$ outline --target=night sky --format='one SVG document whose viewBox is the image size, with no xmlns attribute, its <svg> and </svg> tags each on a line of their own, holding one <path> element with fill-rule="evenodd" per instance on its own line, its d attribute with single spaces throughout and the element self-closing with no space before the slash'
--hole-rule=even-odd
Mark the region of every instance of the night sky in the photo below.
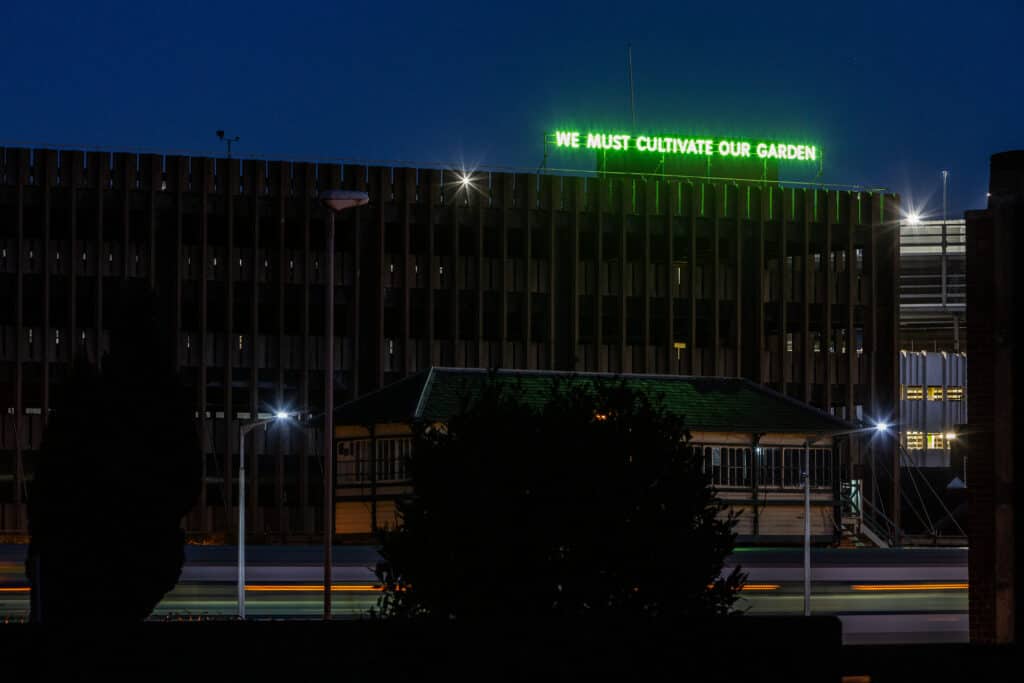
<svg viewBox="0 0 1024 683">
<path fill-rule="evenodd" d="M 557 127 L 630 129 L 626 45 L 632 42 L 638 131 L 808 141 L 825 149 L 824 182 L 890 188 L 931 216 L 941 213 L 941 169 L 950 170 L 950 215 L 984 206 L 990 153 L 1024 147 L 1024 42 L 1019 38 L 1024 12 L 1019 2 L 931 3 L 700 3 L 700 9 L 677 3 L 592 2 L 571 6 L 556 2 L 334 2 L 8 2 L 0 5 L 0 143 L 223 154 L 215 129 L 241 136 L 235 154 L 292 159 L 335 159 L 536 169 L 543 158 L 543 133 Z M 552 159 L 552 165 L 591 168 L 594 161 L 584 153 Z M 790 179 L 811 180 L 815 174 L 797 166 L 785 173 Z"/>
</svg>

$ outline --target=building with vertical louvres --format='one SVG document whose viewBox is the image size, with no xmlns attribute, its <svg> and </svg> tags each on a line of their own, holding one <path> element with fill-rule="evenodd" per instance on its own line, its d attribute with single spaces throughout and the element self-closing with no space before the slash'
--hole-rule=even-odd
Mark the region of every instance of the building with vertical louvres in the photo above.
<svg viewBox="0 0 1024 683">
<path fill-rule="evenodd" d="M 894 417 L 898 396 L 897 302 L 899 198 L 891 194 L 790 186 L 774 181 L 729 181 L 649 175 L 578 176 L 457 171 L 6 147 L 0 157 L 0 531 L 24 532 L 27 488 L 54 393 L 76 354 L 98 363 L 109 338 L 103 312 L 120 280 L 145 279 L 171 303 L 177 338 L 177 364 L 195 396 L 196 423 L 207 453 L 202 502 L 187 520 L 189 532 L 215 535 L 234 528 L 239 423 L 282 407 L 321 420 L 324 348 L 334 350 L 336 406 L 431 366 L 743 377 L 848 420 Z M 309 540 L 320 534 L 322 484 L 317 431 L 275 428 L 250 432 L 248 497 L 254 540 Z M 316 194 L 329 187 L 366 190 L 370 205 L 338 215 L 334 331 L 323 330 L 325 213 Z M 843 476 L 863 476 L 855 461 Z"/>
</svg>

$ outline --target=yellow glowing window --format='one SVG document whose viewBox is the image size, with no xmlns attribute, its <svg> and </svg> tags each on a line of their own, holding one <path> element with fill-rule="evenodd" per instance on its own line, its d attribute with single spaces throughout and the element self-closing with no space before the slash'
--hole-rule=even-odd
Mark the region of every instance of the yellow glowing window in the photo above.
<svg viewBox="0 0 1024 683">
<path fill-rule="evenodd" d="M 905 436 L 906 442 L 906 448 L 909 450 L 920 450 L 924 448 L 925 439 L 924 437 L 924 433 L 919 431 L 908 431 Z"/>
<path fill-rule="evenodd" d="M 945 446 L 944 434 L 940 433 L 929 433 L 927 436 L 928 449 L 943 449 Z"/>
<path fill-rule="evenodd" d="M 923 387 L 921 386 L 905 386 L 905 400 L 922 400 L 924 396 Z"/>
<path fill-rule="evenodd" d="M 939 386 L 929 386 L 927 390 L 927 396 L 929 401 L 939 401 L 943 400 L 943 387 Z"/>
<path fill-rule="evenodd" d="M 946 388 L 946 400 L 951 401 L 962 401 L 964 396 L 963 387 L 957 386 L 950 386 Z"/>
</svg>

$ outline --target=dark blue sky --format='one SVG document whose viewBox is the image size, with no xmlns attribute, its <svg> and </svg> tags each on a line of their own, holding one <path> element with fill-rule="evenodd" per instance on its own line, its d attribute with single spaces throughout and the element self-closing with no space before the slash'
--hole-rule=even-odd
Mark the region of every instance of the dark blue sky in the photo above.
<svg viewBox="0 0 1024 683">
<path fill-rule="evenodd" d="M 632 42 L 639 128 L 659 132 L 808 140 L 826 149 L 825 182 L 886 186 L 935 214 L 941 210 L 940 170 L 950 170 L 951 213 L 984 206 L 990 153 L 1024 146 L 1024 41 L 1019 40 L 1024 11 L 1017 0 L 968 3 L 709 3 L 616 3 L 362 2 L 81 2 L 9 2 L 0 6 L 4 40 L 0 71 L 0 145 L 31 144 L 222 153 L 213 131 L 221 127 L 242 137 L 236 153 L 294 159 L 333 158 L 536 168 L 542 159 L 542 133 L 559 125 L 613 129 L 630 126 L 625 43 Z M 582 157 L 559 159 L 560 164 L 588 165 Z"/>
</svg>

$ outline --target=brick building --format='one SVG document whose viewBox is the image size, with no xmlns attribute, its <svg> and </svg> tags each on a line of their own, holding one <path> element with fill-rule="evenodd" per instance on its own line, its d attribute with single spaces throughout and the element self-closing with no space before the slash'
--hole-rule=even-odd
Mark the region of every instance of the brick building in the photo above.
<svg viewBox="0 0 1024 683">
<path fill-rule="evenodd" d="M 1003 643 L 1018 640 L 1021 599 L 1020 581 L 1022 561 L 1021 523 L 1017 520 L 1022 500 L 1021 477 L 1015 474 L 1016 431 L 1024 421 L 1024 402 L 1016 400 L 1015 389 L 1020 385 L 1022 354 L 1015 349 L 1015 333 L 1024 279 L 1016 276 L 1018 236 L 1024 227 L 1024 150 L 992 155 L 989 200 L 987 209 L 967 212 L 967 295 L 972 314 L 968 320 L 968 345 L 971 352 L 969 457 L 967 463 L 970 550 L 969 561 L 970 632 L 972 642 Z"/>
</svg>

